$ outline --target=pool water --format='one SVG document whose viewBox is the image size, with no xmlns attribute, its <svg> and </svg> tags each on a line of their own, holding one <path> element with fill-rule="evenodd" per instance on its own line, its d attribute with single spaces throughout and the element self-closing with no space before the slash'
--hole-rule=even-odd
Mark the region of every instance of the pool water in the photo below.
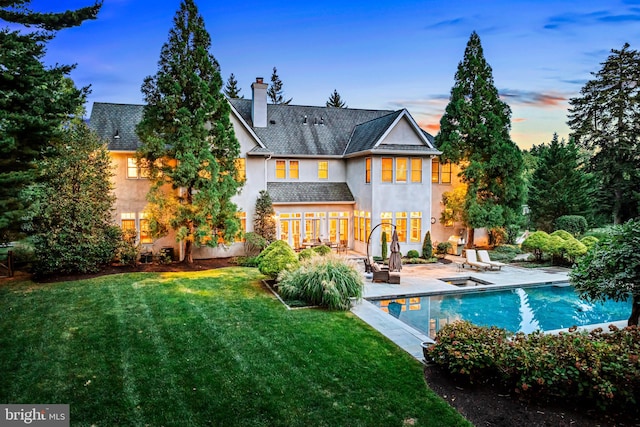
<svg viewBox="0 0 640 427">
<path fill-rule="evenodd" d="M 547 331 L 572 327 L 627 320 L 631 311 L 631 303 L 608 301 L 601 303 L 590 303 L 580 299 L 572 286 L 538 286 L 534 287 L 503 290 L 459 293 L 442 295 L 376 300 L 370 301 L 398 319 L 433 338 L 441 327 L 456 320 L 466 320 L 480 326 L 496 326 L 514 332 L 523 332 L 528 333 L 538 330 Z"/>
</svg>

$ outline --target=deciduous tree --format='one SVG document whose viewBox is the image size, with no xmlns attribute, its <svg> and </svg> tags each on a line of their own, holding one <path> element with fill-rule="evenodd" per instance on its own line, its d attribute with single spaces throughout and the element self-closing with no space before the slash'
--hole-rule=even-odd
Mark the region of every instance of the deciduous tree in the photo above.
<svg viewBox="0 0 640 427">
<path fill-rule="evenodd" d="M 619 224 L 640 214 L 640 129 L 638 125 L 640 121 L 640 52 L 633 50 L 627 42 L 621 50 L 613 50 L 598 72 L 593 74 L 594 78 L 586 83 L 581 90 L 581 96 L 570 99 L 569 123 L 577 144 L 591 151 L 590 168 L 597 176 L 602 190 L 598 194 L 598 206 L 606 208 L 614 223 Z"/>
<path fill-rule="evenodd" d="M 120 229 L 112 224 L 112 210 L 115 199 L 112 190 L 112 163 L 105 144 L 83 123 L 79 121 L 70 124 L 61 131 L 60 135 L 52 140 L 47 159 L 39 162 L 35 170 L 40 183 L 32 184 L 23 191 L 22 197 L 32 202 L 25 215 L 27 230 L 31 236 L 37 259 L 33 269 L 36 274 L 45 275 L 56 273 L 80 273 L 93 272 L 112 259 L 120 238 Z"/>
<path fill-rule="evenodd" d="M 627 325 L 638 325 L 640 320 L 640 256 L 638 250 L 640 246 L 640 220 L 631 220 L 622 225 L 614 226 L 610 234 L 597 242 L 583 257 L 578 259 L 577 264 L 569 274 L 570 280 L 580 295 L 592 301 L 602 301 L 606 299 L 612 299 L 618 301 L 632 300 L 632 310 Z"/>
<path fill-rule="evenodd" d="M 463 60 L 459 63 L 449 101 L 440 123 L 440 130 L 435 140 L 437 147 L 444 152 L 442 157 L 459 165 L 461 181 L 467 185 L 463 219 L 469 231 L 468 245 L 473 245 L 473 229 L 483 227 L 491 228 L 504 226 L 515 222 L 521 209 L 523 192 L 523 182 L 522 178 L 523 164 L 521 152 L 509 136 L 511 111 L 508 105 L 501 101 L 494 83 L 491 68 L 485 59 L 479 36 L 473 31 L 466 47 Z"/>
<path fill-rule="evenodd" d="M 169 33 L 169 38 L 162 48 L 157 73 L 145 79 L 142 89 L 146 103 L 142 120 L 136 130 L 142 143 L 139 152 L 140 160 L 148 164 L 153 184 L 148 196 L 152 212 L 170 213 L 168 224 L 162 224 L 161 218 L 151 218 L 152 233 L 169 228 L 176 231 L 176 238 L 185 243 L 184 262 L 193 263 L 192 250 L 194 245 L 217 245 L 218 239 L 233 240 L 239 229 L 236 206 L 231 201 L 242 184 L 235 163 L 239 153 L 239 146 L 229 117 L 230 107 L 221 91 L 222 83 L 219 64 L 210 52 L 211 40 L 193 0 L 183 0 L 174 19 L 174 26 Z"/>
<path fill-rule="evenodd" d="M 103 2 L 97 2 L 92 6 L 60 13 L 38 13 L 28 10 L 29 0 L 0 0 L 0 19 L 13 26 L 0 28 L 0 241 L 18 231 L 25 207 L 25 201 L 19 197 L 20 191 L 35 179 L 34 162 L 40 160 L 51 140 L 59 134 L 61 124 L 77 111 L 84 101 L 89 88 L 78 89 L 65 87 L 63 77 L 69 74 L 75 66 L 69 65 L 44 66 L 43 61 L 46 50 L 46 43 L 52 39 L 58 30 L 79 25 L 85 20 L 95 19 Z"/>
</svg>

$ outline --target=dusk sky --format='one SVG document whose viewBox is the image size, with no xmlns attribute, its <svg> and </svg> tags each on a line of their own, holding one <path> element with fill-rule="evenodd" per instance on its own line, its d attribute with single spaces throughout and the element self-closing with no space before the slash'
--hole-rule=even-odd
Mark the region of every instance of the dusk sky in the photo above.
<svg viewBox="0 0 640 427">
<path fill-rule="evenodd" d="M 471 32 L 475 30 L 480 37 L 486 59 L 492 68 L 495 84 L 504 100 L 512 109 L 512 139 L 522 148 L 550 141 L 554 131 L 564 138 L 568 136 L 567 118 L 568 100 L 576 96 L 592 72 L 598 71 L 612 49 L 621 49 L 626 41 L 636 50 L 640 39 L 640 0 L 525 1 L 513 0 L 483 1 L 394 1 L 328 0 L 317 2 L 271 1 L 196 1 L 212 39 L 211 51 L 219 63 L 224 82 L 234 72 L 245 99 L 251 97 L 250 85 L 259 75 L 268 83 L 274 66 L 283 82 L 284 96 L 297 105 L 324 105 L 335 88 L 350 108 L 395 109 L 406 108 L 424 129 L 435 135 L 449 97 L 455 74 Z M 81 27 L 64 30 L 48 45 L 47 63 L 78 64 L 71 76 L 78 86 L 92 85 L 87 107 L 88 114 L 94 102 L 142 103 L 141 85 L 145 77 L 156 73 L 161 46 L 167 41 L 180 0 L 106 0 L 97 20 L 85 22 Z M 92 4 L 92 0 L 33 0 L 32 9 L 47 11 L 62 11 Z"/>
</svg>

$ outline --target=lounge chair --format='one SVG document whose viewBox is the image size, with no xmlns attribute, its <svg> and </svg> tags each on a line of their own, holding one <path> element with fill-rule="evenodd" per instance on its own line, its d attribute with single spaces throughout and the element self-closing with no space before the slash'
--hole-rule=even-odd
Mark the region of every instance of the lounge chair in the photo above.
<svg viewBox="0 0 640 427">
<path fill-rule="evenodd" d="M 480 261 L 481 262 L 489 264 L 493 267 L 491 268 L 497 268 L 499 271 L 503 265 L 504 267 L 506 264 L 496 261 L 492 261 L 487 251 L 485 250 L 477 250 L 477 255 Z"/>
<path fill-rule="evenodd" d="M 472 249 L 467 249 L 466 252 L 466 259 L 465 264 L 470 266 L 479 270 L 487 270 L 493 268 L 490 264 L 482 262 L 477 261 L 476 251 Z"/>
</svg>

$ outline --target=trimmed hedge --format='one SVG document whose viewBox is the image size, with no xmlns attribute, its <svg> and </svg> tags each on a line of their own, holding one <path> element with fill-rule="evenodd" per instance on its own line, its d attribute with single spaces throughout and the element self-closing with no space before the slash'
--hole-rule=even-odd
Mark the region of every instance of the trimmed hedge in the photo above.
<svg viewBox="0 0 640 427">
<path fill-rule="evenodd" d="M 640 412 L 637 405 L 640 398 L 640 329 L 635 326 L 620 329 L 610 324 L 608 334 L 599 328 L 590 332 L 578 332 L 574 327 L 567 333 L 548 335 L 538 331 L 527 335 L 521 333 L 511 336 L 504 329 L 473 326 L 470 322 L 459 321 L 445 326 L 436 336 L 436 344 L 428 350 L 428 359 L 457 376 L 465 378 L 470 382 L 496 382 L 525 397 L 551 400 L 560 398 L 565 401 L 590 402 L 602 410 L 610 409 Z"/>
</svg>

